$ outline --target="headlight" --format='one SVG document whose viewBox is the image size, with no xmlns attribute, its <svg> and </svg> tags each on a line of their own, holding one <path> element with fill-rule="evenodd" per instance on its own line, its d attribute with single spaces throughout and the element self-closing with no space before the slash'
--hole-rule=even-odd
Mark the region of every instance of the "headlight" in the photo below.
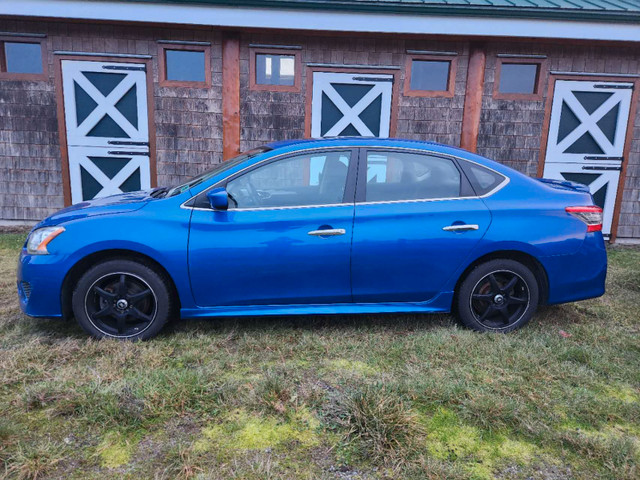
<svg viewBox="0 0 640 480">
<path fill-rule="evenodd" d="M 27 243 L 27 253 L 34 255 L 44 255 L 48 254 L 47 245 L 56 237 L 65 231 L 65 228 L 58 226 L 54 226 L 50 227 L 45 227 L 34 230 L 29 236 Z"/>
</svg>

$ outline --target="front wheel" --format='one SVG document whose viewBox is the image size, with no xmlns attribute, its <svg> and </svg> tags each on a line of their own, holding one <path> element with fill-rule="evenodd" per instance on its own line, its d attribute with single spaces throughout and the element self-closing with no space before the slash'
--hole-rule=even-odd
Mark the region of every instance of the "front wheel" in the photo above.
<svg viewBox="0 0 640 480">
<path fill-rule="evenodd" d="M 461 284 L 458 292 L 456 305 L 459 318 L 464 325 L 478 331 L 489 332 L 508 332 L 521 327 L 529 321 L 537 309 L 539 298 L 539 290 L 537 281 L 530 269 L 517 261 L 504 259 L 497 259 L 481 264 L 471 271 Z"/>
<path fill-rule="evenodd" d="M 84 273 L 77 283 L 72 296 L 72 306 L 75 317 L 82 328 L 97 339 L 107 337 L 134 340 L 144 340 L 155 336 L 168 320 L 173 310 L 172 294 L 167 279 L 162 275 L 145 265 L 134 261 L 123 259 L 114 259 L 98 264 Z"/>
</svg>

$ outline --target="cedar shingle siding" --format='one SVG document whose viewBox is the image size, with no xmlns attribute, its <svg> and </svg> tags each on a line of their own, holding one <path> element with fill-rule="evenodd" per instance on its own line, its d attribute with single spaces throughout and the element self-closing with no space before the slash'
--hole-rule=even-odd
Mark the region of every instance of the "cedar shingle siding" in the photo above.
<svg viewBox="0 0 640 480">
<path fill-rule="evenodd" d="M 38 220 L 64 207 L 54 62 L 54 51 L 152 55 L 154 123 L 156 140 L 158 185 L 175 184 L 222 160 L 222 33 L 212 28 L 176 28 L 41 21 L 3 20 L 3 31 L 45 33 L 48 55 L 48 82 L 0 80 L 0 220 Z M 401 83 L 392 102 L 397 102 L 396 136 L 460 145 L 469 48 L 469 41 L 435 41 L 425 37 L 321 35 L 282 33 L 242 33 L 240 48 L 240 85 L 241 151 L 270 141 L 304 136 L 309 79 L 306 64 L 315 63 L 342 65 L 396 66 Z M 548 72 L 543 81 L 543 100 L 499 100 L 493 98 L 496 53 L 547 55 L 548 70 L 620 74 L 640 74 L 640 48 L 636 46 L 593 46 L 585 44 L 504 41 L 486 43 L 487 56 L 478 148 L 478 153 L 497 160 L 530 175 L 537 175 L 549 80 Z M 158 85 L 158 40 L 210 41 L 212 84 L 210 88 L 162 87 Z M 250 44 L 301 45 L 302 88 L 300 93 L 249 90 Z M 402 96 L 407 49 L 457 52 L 457 65 L 453 98 Z M 620 214 L 618 237 L 640 237 L 640 113 L 635 111 L 633 135 Z"/>
</svg>

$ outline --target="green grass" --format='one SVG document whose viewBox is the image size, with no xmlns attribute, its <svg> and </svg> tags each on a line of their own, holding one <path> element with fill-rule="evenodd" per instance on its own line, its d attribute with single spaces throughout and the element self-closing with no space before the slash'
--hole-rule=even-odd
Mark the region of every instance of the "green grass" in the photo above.
<svg viewBox="0 0 640 480">
<path fill-rule="evenodd" d="M 85 478 L 392 479 L 640 479 L 640 249 L 611 247 L 608 292 L 604 297 L 574 304 L 542 308 L 528 327 L 508 335 L 482 335 L 458 328 L 449 316 L 369 316 L 260 318 L 173 322 L 157 339 L 143 343 L 91 340 L 72 322 L 28 319 L 19 312 L 15 290 L 15 266 L 23 234 L 2 234 L 0 242 L 0 478 Z"/>
</svg>

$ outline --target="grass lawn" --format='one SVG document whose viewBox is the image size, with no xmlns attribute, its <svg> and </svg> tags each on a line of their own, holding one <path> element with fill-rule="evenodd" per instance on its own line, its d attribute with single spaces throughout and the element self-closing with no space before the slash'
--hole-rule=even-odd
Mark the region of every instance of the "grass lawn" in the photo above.
<svg viewBox="0 0 640 480">
<path fill-rule="evenodd" d="M 15 290 L 15 263 L 25 234 L 2 234 L 0 242 L 0 478 L 82 478 L 401 479 L 640 479 L 640 249 L 611 247 L 608 292 L 602 299 L 542 308 L 529 326 L 509 335 L 483 335 L 458 328 L 449 316 L 362 316 L 235 319 L 173 322 L 158 338 L 145 343 L 91 340 L 72 322 L 28 319 L 19 312 Z"/>
</svg>

